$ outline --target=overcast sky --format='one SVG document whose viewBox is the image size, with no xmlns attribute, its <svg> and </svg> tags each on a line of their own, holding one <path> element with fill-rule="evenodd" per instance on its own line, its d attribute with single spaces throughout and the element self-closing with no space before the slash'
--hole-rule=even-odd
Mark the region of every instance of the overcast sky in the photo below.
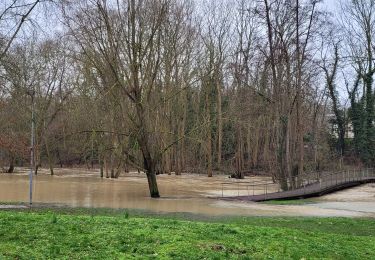
<svg viewBox="0 0 375 260">
<path fill-rule="evenodd" d="M 332 12 L 333 14 L 337 14 L 338 11 L 340 7 L 340 0 L 323 0 L 323 3 L 320 4 L 321 8 L 326 11 Z"/>
<path fill-rule="evenodd" d="M 327 7 L 329 9 L 331 10 L 329 11 L 334 11 L 335 7 L 337 7 L 339 5 L 339 1 L 337 0 L 324 0 L 324 1 L 323 5 Z"/>
</svg>

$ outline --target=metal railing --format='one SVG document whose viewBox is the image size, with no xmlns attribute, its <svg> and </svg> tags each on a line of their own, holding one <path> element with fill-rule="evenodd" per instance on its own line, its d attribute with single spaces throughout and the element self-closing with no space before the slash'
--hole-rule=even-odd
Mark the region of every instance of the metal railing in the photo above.
<svg viewBox="0 0 375 260">
<path fill-rule="evenodd" d="M 270 194 L 285 193 L 291 193 L 298 190 L 302 195 L 310 193 L 323 191 L 329 188 L 348 183 L 366 181 L 364 180 L 375 179 L 375 168 L 367 168 L 365 169 L 354 169 L 330 173 L 326 172 L 306 174 L 295 177 L 293 181 L 294 183 L 294 188 L 286 191 L 281 190 L 279 182 L 259 181 L 243 181 L 239 180 L 228 182 L 221 182 L 221 197 L 251 196 L 264 196 L 265 201 Z M 288 182 L 288 186 L 291 187 L 290 182 Z"/>
<path fill-rule="evenodd" d="M 259 195 L 259 193 L 266 194 L 270 192 L 268 191 L 274 190 L 270 188 L 277 186 L 276 187 L 280 186 L 276 183 L 272 182 L 247 182 L 240 181 L 236 182 L 225 182 L 221 183 L 221 194 L 223 198 L 224 196 L 224 191 L 231 191 L 232 193 L 236 193 L 237 196 L 244 195 L 244 196 Z"/>
</svg>

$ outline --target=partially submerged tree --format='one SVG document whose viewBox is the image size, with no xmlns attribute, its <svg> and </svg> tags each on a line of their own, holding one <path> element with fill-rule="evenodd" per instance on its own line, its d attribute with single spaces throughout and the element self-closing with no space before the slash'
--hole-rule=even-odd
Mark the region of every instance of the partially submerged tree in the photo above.
<svg viewBox="0 0 375 260">
<path fill-rule="evenodd" d="M 160 197 L 155 175 L 164 173 L 203 172 L 209 176 L 221 173 L 229 173 L 236 178 L 244 178 L 246 174 L 270 174 L 285 190 L 299 187 L 304 174 L 323 169 L 336 154 L 329 149 L 328 114 L 333 113 L 339 126 L 338 151 L 343 155 L 346 119 L 341 111 L 348 108 L 342 105 L 342 93 L 338 94 L 341 81 L 337 67 L 352 67 L 355 75 L 345 74 L 351 106 L 348 113 L 354 127 L 356 151 L 364 161 L 371 162 L 373 98 L 367 94 L 372 92 L 372 32 L 368 24 L 372 25 L 372 5 L 361 1 L 349 1 L 344 13 L 348 20 L 354 20 L 360 30 L 356 31 L 346 22 L 345 40 L 341 41 L 340 49 L 333 46 L 319 60 L 321 33 L 326 32 L 325 18 L 319 10 L 319 1 L 299 0 L 222 0 L 218 1 L 168 0 L 121 0 L 117 1 L 95 0 L 60 1 L 63 25 L 58 26 L 60 32 L 58 36 L 47 33 L 33 42 L 32 37 L 14 40 L 1 59 L 0 84 L 0 111 L 2 115 L 0 153 L 7 167 L 14 156 L 16 166 L 23 161 L 20 149 L 13 149 L 12 157 L 7 146 L 15 138 L 23 139 L 29 133 L 30 99 L 24 92 L 30 87 L 34 88 L 37 129 L 37 164 L 49 165 L 52 174 L 55 164 L 62 166 L 84 165 L 89 168 L 100 167 L 100 177 L 116 178 L 123 172 L 143 170 L 146 174 L 151 197 Z M 17 120 L 7 116 L 7 111 L 13 111 Z"/>
</svg>

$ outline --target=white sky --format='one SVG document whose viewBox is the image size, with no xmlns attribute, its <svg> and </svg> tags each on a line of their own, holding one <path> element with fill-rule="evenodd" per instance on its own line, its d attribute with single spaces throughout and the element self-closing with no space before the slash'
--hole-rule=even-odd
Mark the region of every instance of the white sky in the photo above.
<svg viewBox="0 0 375 260">
<path fill-rule="evenodd" d="M 335 11 L 340 4 L 340 1 L 338 0 L 324 0 L 323 5 L 327 7 L 329 10 L 330 11 Z"/>
</svg>

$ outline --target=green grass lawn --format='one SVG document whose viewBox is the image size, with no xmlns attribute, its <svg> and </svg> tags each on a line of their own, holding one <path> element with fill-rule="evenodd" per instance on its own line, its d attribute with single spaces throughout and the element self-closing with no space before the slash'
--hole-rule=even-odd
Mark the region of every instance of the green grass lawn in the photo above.
<svg viewBox="0 0 375 260">
<path fill-rule="evenodd" d="M 327 218 L 216 218 L 212 220 L 204 219 L 190 221 L 182 217 L 171 216 L 133 215 L 123 211 L 119 211 L 113 214 L 103 211 L 69 211 L 44 209 L 34 212 L 9 210 L 0 212 L 0 259 L 54 259 L 58 258 L 73 259 L 81 258 L 92 259 L 127 259 L 131 258 L 146 259 L 226 259 L 230 258 L 239 259 L 308 259 L 315 258 L 338 259 L 375 259 L 375 219 Z"/>
</svg>

